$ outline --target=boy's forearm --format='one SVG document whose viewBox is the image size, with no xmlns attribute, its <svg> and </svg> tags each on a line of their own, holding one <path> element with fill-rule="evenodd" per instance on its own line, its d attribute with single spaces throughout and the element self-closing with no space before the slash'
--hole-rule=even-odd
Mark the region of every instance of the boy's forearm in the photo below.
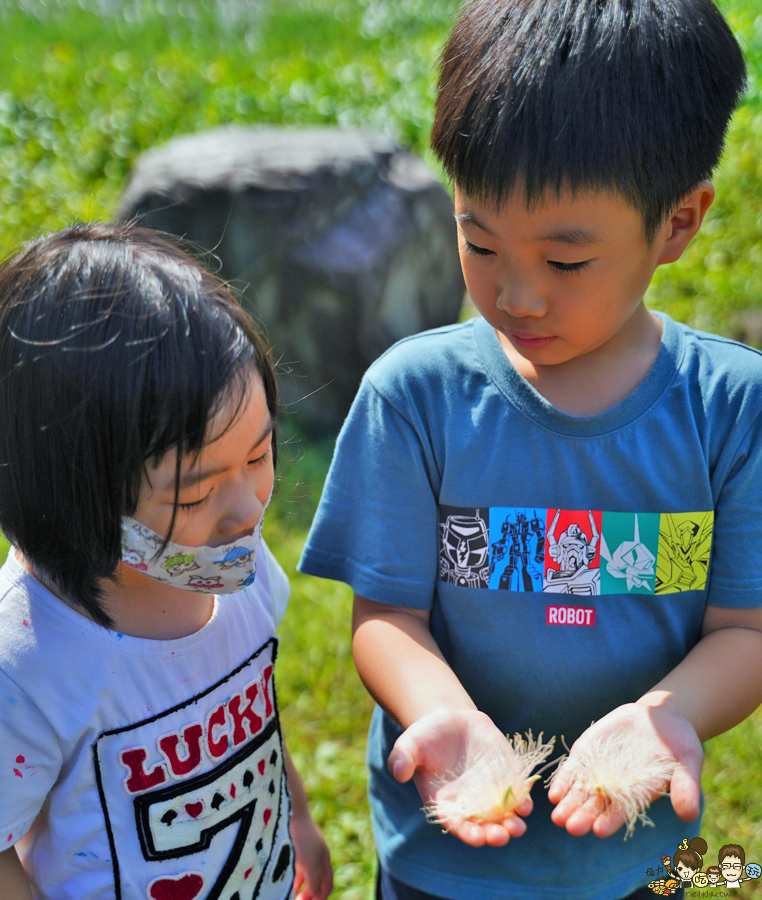
<svg viewBox="0 0 762 900">
<path fill-rule="evenodd" d="M 0 899 L 5 900 L 33 900 L 31 890 L 27 879 L 17 855 L 15 848 L 12 847 L 0 853 Z"/>
<path fill-rule="evenodd" d="M 704 741 L 733 727 L 753 712 L 762 701 L 762 614 L 757 610 L 730 610 L 708 606 L 705 626 L 708 618 L 710 628 L 680 664 L 640 699 L 641 704 L 665 706 L 680 714 L 692 724 L 700 740 Z"/>
<path fill-rule="evenodd" d="M 444 658 L 430 631 L 426 612 L 389 606 L 355 595 L 353 618 L 353 653 L 358 672 L 368 691 L 389 716 L 404 728 L 431 712 L 442 708 L 475 710 L 475 705 Z"/>
</svg>

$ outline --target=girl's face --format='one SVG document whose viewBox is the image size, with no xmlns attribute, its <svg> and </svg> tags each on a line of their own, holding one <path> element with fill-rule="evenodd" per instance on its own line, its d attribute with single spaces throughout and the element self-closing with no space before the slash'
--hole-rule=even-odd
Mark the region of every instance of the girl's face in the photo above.
<svg viewBox="0 0 762 900">
<path fill-rule="evenodd" d="M 237 397 L 210 421 L 208 439 L 197 459 L 187 456 L 182 458 L 177 512 L 171 540 L 187 546 L 217 546 L 232 542 L 252 533 L 260 519 L 273 487 L 274 477 L 272 450 L 273 425 L 260 375 L 252 370 L 241 407 L 231 425 L 231 417 L 235 412 Z M 144 480 L 134 518 L 162 536 L 166 536 L 170 526 L 175 499 L 176 452 L 170 451 L 156 465 L 148 467 L 148 478 Z"/>
<path fill-rule="evenodd" d="M 679 862 L 676 867 L 677 873 L 685 880 L 690 880 L 696 872 L 696 869 L 689 866 L 681 862 Z"/>
</svg>

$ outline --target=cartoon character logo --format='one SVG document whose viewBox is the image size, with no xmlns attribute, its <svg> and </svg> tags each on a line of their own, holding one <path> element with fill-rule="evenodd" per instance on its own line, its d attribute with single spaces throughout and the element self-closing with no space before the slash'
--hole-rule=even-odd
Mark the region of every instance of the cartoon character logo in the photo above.
<svg viewBox="0 0 762 900">
<path fill-rule="evenodd" d="M 215 560 L 215 565 L 219 564 L 223 570 L 246 565 L 251 561 L 251 557 L 252 551 L 243 547 L 235 547 L 227 552 L 222 560 Z"/>
<path fill-rule="evenodd" d="M 544 546 L 545 538 L 544 526 L 535 510 L 531 520 L 528 515 L 528 510 L 509 510 L 500 527 L 500 538 L 493 543 L 490 567 L 490 586 L 503 590 L 517 591 L 542 592 L 543 583 Z M 499 574 L 497 580 L 493 577 L 497 571 Z M 502 571 L 497 567 L 502 563 Z"/>
<path fill-rule="evenodd" d="M 673 871 L 675 876 L 681 880 L 681 887 L 693 887 L 693 880 L 695 875 L 700 872 L 703 862 L 703 856 L 707 850 L 707 843 L 702 837 L 695 837 L 688 843 L 687 838 L 679 845 L 673 859 Z"/>
<path fill-rule="evenodd" d="M 212 577 L 190 576 L 187 582 L 187 586 L 203 592 L 207 592 L 225 587 L 218 577 Z"/>
<path fill-rule="evenodd" d="M 440 524 L 440 577 L 449 584 L 475 588 L 487 588 L 489 580 L 489 569 L 487 562 L 489 547 L 489 539 L 487 525 L 476 509 L 476 515 L 447 515 L 446 520 Z"/>
<path fill-rule="evenodd" d="M 143 554 L 135 550 L 130 549 L 123 551 L 122 562 L 134 569 L 142 571 L 147 571 L 148 567 L 145 563 Z"/>
<path fill-rule="evenodd" d="M 242 588 L 248 587 L 253 584 L 256 578 L 256 570 L 249 575 L 248 575 L 246 579 L 238 582 L 239 586 Z"/>
<path fill-rule="evenodd" d="M 723 845 L 718 854 L 718 863 L 724 883 L 720 882 L 720 886 L 727 888 L 737 888 L 745 881 L 760 877 L 762 873 L 762 868 L 756 863 L 745 864 L 745 852 L 742 846 L 737 844 Z"/>
<path fill-rule="evenodd" d="M 600 537 L 600 533 L 592 511 L 588 511 L 591 528 L 590 540 L 578 524 L 572 523 L 557 537 L 556 530 L 561 512 L 558 508 L 547 534 L 549 557 L 560 566 L 558 570 L 550 568 L 545 572 L 544 591 L 577 595 L 592 595 L 600 593 L 600 570 L 589 567 L 594 558 Z"/>
<path fill-rule="evenodd" d="M 659 554 L 656 573 L 655 594 L 670 593 L 692 590 L 700 590 L 705 588 L 711 548 L 713 525 L 713 512 L 696 514 L 662 514 L 659 538 Z"/>
<path fill-rule="evenodd" d="M 196 562 L 193 555 L 177 554 L 166 559 L 163 566 L 171 577 L 175 577 L 200 568 Z"/>
<path fill-rule="evenodd" d="M 661 857 L 661 862 L 670 877 L 655 879 L 647 885 L 655 894 L 666 895 L 676 892 L 678 888 L 694 888 L 715 887 L 737 888 L 744 881 L 760 877 L 762 873 L 762 867 L 755 863 L 745 864 L 744 848 L 736 844 L 726 844 L 720 850 L 718 856 L 719 865 L 709 866 L 704 873 L 700 870 L 707 850 L 707 843 L 703 838 L 697 837 L 689 841 L 686 837 L 678 847 L 673 860 L 665 855 Z M 651 877 L 656 874 L 653 869 L 648 869 L 646 874 Z M 662 867 L 657 871 L 661 873 Z"/>
<path fill-rule="evenodd" d="M 624 541 L 611 553 L 606 543 L 605 534 L 601 540 L 601 555 L 607 563 L 606 570 L 613 577 L 626 580 L 627 587 L 630 592 L 635 586 L 653 590 L 654 584 L 656 558 L 649 548 L 640 540 L 638 516 L 635 514 L 634 537 L 632 541 Z"/>
</svg>

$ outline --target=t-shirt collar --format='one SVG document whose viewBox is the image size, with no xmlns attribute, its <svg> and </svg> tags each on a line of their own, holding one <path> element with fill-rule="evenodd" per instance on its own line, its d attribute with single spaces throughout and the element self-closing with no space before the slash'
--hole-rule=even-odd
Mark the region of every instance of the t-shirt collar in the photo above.
<svg viewBox="0 0 762 900">
<path fill-rule="evenodd" d="M 683 350 L 683 336 L 681 328 L 668 316 L 662 313 L 655 313 L 664 324 L 660 348 L 651 370 L 631 394 L 604 412 L 590 416 L 574 416 L 556 409 L 519 374 L 508 359 L 494 329 L 482 318 L 474 323 L 474 336 L 488 375 L 516 409 L 545 428 L 559 434 L 573 436 L 596 436 L 614 431 L 632 422 L 648 410 L 663 394 L 676 372 Z"/>
</svg>

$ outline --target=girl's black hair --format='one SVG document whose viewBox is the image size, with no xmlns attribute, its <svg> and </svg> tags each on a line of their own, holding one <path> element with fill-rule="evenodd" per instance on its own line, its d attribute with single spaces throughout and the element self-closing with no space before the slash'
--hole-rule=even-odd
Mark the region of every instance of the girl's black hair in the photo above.
<svg viewBox="0 0 762 900">
<path fill-rule="evenodd" d="M 222 282 L 170 241 L 150 230 L 131 225 L 79 224 L 32 242 L 0 268 L 0 527 L 42 576 L 51 580 L 66 598 L 80 605 L 94 621 L 107 627 L 112 623 L 101 600 L 103 579 L 113 578 L 121 558 L 121 517 L 134 513 L 148 462 L 156 463 L 171 449 L 178 448 L 175 493 L 177 503 L 181 456 L 201 452 L 212 416 L 230 402 L 241 408 L 252 369 L 259 372 L 274 425 L 278 407 L 277 387 L 270 356 L 256 328 Z"/>
<path fill-rule="evenodd" d="M 643 215 L 648 243 L 671 212 L 702 180 L 709 179 L 719 160 L 729 120 L 745 86 L 745 67 L 740 47 L 712 0 L 473 0 L 465 6 L 443 52 L 431 146 L 450 177 L 465 194 L 498 205 L 520 184 L 530 205 L 549 191 L 614 190 Z"/>
</svg>

